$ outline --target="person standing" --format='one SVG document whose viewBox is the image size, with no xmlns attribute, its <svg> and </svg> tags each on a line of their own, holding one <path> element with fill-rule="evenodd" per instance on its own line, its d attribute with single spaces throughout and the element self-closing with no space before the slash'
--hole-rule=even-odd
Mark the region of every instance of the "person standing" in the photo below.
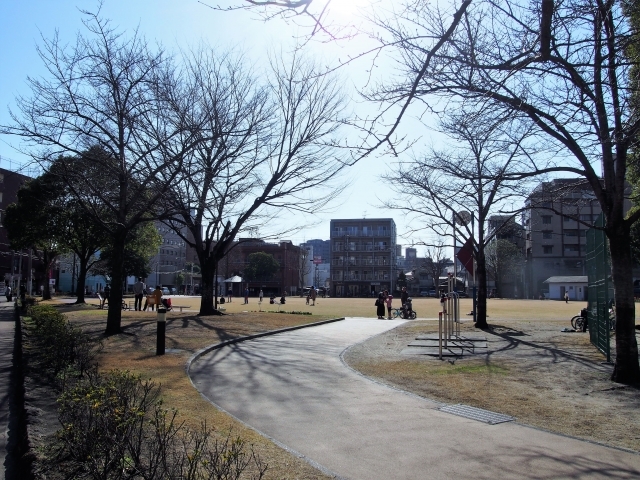
<svg viewBox="0 0 640 480">
<path fill-rule="evenodd" d="M 230 303 L 231 303 L 232 299 L 232 293 L 233 295 L 232 287 L 229 287 L 227 291 L 227 302 Z"/>
<path fill-rule="evenodd" d="M 568 292 L 565 292 L 564 299 L 567 304 L 568 304 L 569 298 Z"/>
<path fill-rule="evenodd" d="M 263 299 L 263 291 L 264 290 L 260 289 L 259 294 L 259 303 L 262 303 Z"/>
<path fill-rule="evenodd" d="M 375 303 L 377 315 L 378 320 L 379 319 L 384 319 L 385 311 L 385 302 L 383 294 L 383 292 L 380 292 L 377 299 Z"/>
<path fill-rule="evenodd" d="M 7 302 L 11 302 L 12 298 L 12 290 L 10 286 L 8 284 L 5 291 L 5 297 L 6 295 Z"/>
<path fill-rule="evenodd" d="M 248 288 L 249 287 L 245 288 L 244 297 L 244 304 L 248 304 L 249 302 L 249 290 Z"/>
<path fill-rule="evenodd" d="M 386 303 L 388 315 L 388 319 L 392 319 L 392 314 L 391 316 L 392 308 L 392 304 L 393 296 L 388 294 L 386 298 Z"/>
<path fill-rule="evenodd" d="M 406 287 L 402 287 L 401 296 L 401 306 L 402 306 L 406 303 L 409 296 L 408 291 L 407 293 Z"/>
<path fill-rule="evenodd" d="M 103 299 L 101 308 L 104 308 L 105 304 L 106 304 L 109 302 L 110 290 L 110 286 L 107 284 L 104 289 L 103 294 Z"/>
<path fill-rule="evenodd" d="M 146 286 L 142 280 L 142 278 L 138 278 L 138 281 L 133 285 L 134 301 L 134 311 L 142 311 L 142 301 L 146 288 Z"/>
<path fill-rule="evenodd" d="M 445 295 L 443 291 L 441 294 L 440 300 L 441 310 L 443 314 L 446 313 L 446 304 L 447 300 Z"/>
</svg>

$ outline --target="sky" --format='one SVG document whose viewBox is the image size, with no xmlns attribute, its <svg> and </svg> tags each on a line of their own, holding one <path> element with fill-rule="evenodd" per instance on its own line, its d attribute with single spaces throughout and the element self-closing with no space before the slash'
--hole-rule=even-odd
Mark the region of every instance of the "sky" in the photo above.
<svg viewBox="0 0 640 480">
<path fill-rule="evenodd" d="M 148 40 L 161 43 L 166 49 L 174 51 L 205 41 L 215 46 L 244 49 L 257 63 L 264 62 L 270 49 L 291 48 L 295 43 L 294 38 L 304 34 L 296 26 L 278 19 L 263 22 L 255 12 L 217 12 L 196 0 L 104 0 L 101 15 L 123 31 L 130 32 L 137 27 Z M 62 39 L 72 41 L 77 33 L 83 30 L 81 9 L 95 11 L 99 2 L 92 0 L 29 0 L 19 1 L 5 0 L 0 3 L 0 125 L 10 123 L 9 108 L 14 108 L 16 95 L 28 95 L 27 77 L 45 75 L 44 69 L 36 51 L 37 45 L 42 43 L 42 37 L 51 38 L 57 29 Z M 379 177 L 393 166 L 393 158 L 377 156 L 365 159 L 345 172 L 350 185 L 327 212 L 317 213 L 302 219 L 308 227 L 283 239 L 291 240 L 296 244 L 315 238 L 329 239 L 329 219 L 334 218 L 395 218 L 398 234 L 398 243 L 408 246 L 421 239 L 405 235 L 408 229 L 407 222 L 401 212 L 384 210 L 380 205 L 394 194 Z M 363 49 L 365 40 L 356 39 L 332 44 L 311 43 L 304 47 L 327 64 Z M 29 159 L 19 151 L 19 139 L 0 134 L 0 167 L 15 170 Z M 362 102 L 355 99 L 355 91 L 367 81 L 367 64 L 356 63 L 339 72 L 348 91 L 354 94 L 353 111 L 363 108 Z M 373 0 L 333 0 L 337 19 L 355 21 L 354 6 L 365 5 Z M 300 218 L 292 214 L 285 214 L 279 220 L 285 230 L 300 223 Z M 407 121 L 409 134 L 415 137 L 426 135 L 424 131 Z M 231 5 L 233 1 L 217 0 L 216 5 Z"/>
</svg>

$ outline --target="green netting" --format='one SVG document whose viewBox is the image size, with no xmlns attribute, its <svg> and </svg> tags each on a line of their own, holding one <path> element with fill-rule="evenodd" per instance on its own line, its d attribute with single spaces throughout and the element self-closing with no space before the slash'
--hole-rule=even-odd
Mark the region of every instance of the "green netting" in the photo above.
<svg viewBox="0 0 640 480">
<path fill-rule="evenodd" d="M 600 228 L 591 228 L 587 231 L 586 238 L 587 245 L 586 254 L 586 264 L 588 276 L 588 324 L 591 342 L 610 360 L 609 329 L 609 277 L 610 273 L 609 258 L 606 236 L 603 229 L 604 225 L 604 217 L 602 212 L 593 226 Z"/>
</svg>

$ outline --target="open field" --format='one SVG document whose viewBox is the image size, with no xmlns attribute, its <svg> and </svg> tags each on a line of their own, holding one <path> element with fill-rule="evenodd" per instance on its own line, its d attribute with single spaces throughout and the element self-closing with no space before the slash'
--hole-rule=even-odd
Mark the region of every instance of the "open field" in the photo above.
<svg viewBox="0 0 640 480">
<path fill-rule="evenodd" d="M 608 379 L 611 368 L 589 343 L 588 334 L 559 332 L 585 304 L 580 302 L 490 299 L 488 305 L 490 330 L 486 334 L 494 349 L 487 355 L 444 361 L 422 356 L 409 358 L 398 353 L 417 335 L 436 331 L 439 300 L 434 298 L 416 298 L 413 304 L 420 318 L 352 348 L 345 355 L 346 362 L 364 374 L 422 396 L 448 403 L 463 403 L 512 415 L 520 422 L 562 433 L 640 451 L 640 397 L 638 389 L 612 384 Z M 102 339 L 104 348 L 100 358 L 102 369 L 118 368 L 131 370 L 162 384 L 166 406 L 179 409 L 183 419 L 193 426 L 204 420 L 224 433 L 230 429 L 250 441 L 270 466 L 267 478 L 325 478 L 321 473 L 217 410 L 202 398 L 191 385 L 184 371 L 185 362 L 192 353 L 205 346 L 235 337 L 329 318 L 355 316 L 375 318 L 374 299 L 319 298 L 314 306 L 307 306 L 304 298 L 290 297 L 280 310 L 310 312 L 314 315 L 295 315 L 276 313 L 279 307 L 265 302 L 260 306 L 254 297 L 245 306 L 238 297 L 225 306 L 227 315 L 220 317 L 198 317 L 199 297 L 173 297 L 173 304 L 190 306 L 189 311 L 168 313 L 166 346 L 171 352 L 161 357 L 155 356 L 155 312 L 123 312 L 123 334 Z M 99 337 L 105 328 L 106 310 L 96 309 L 97 299 L 91 299 L 92 306 L 67 306 L 61 307 L 77 325 Z M 468 316 L 463 316 L 462 331 L 477 332 Z M 463 313 L 471 311 L 471 300 L 463 299 L 460 306 Z"/>
<path fill-rule="evenodd" d="M 375 298 L 317 298 L 315 306 L 306 305 L 306 299 L 298 297 L 287 297 L 287 302 L 284 306 L 270 305 L 267 298 L 260 305 L 257 298 L 250 296 L 248 305 L 243 304 L 243 299 L 234 297 L 231 303 L 226 303 L 222 306 L 227 313 L 236 313 L 264 311 L 298 311 L 309 312 L 314 315 L 325 315 L 333 317 L 376 317 Z M 519 320 L 535 319 L 544 320 L 561 320 L 566 319 L 568 327 L 570 318 L 575 315 L 579 314 L 580 309 L 586 306 L 586 302 L 571 302 L 544 300 L 528 300 L 488 299 L 488 323 L 502 319 Z M 440 308 L 439 299 L 435 298 L 414 298 L 413 303 L 414 308 L 418 313 L 418 317 L 424 319 L 437 319 Z M 198 313 L 201 297 L 172 296 L 172 304 L 189 306 L 189 313 Z M 460 301 L 461 312 L 466 313 L 472 311 L 472 300 L 467 298 Z M 149 318 L 154 314 L 150 312 L 139 312 Z M 98 305 L 97 299 L 91 298 L 87 302 Z M 399 299 L 394 299 L 394 306 L 400 306 Z M 126 301 L 133 302 L 133 298 Z"/>
</svg>

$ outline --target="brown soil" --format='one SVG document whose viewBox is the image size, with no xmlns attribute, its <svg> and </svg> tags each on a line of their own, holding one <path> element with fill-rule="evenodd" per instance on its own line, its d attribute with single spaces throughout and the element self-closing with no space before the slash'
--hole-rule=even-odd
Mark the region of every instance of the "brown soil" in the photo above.
<svg viewBox="0 0 640 480">
<path fill-rule="evenodd" d="M 489 353 L 442 360 L 424 355 L 400 355 L 401 350 L 419 334 L 437 333 L 437 324 L 432 321 L 417 321 L 408 323 L 353 347 L 345 355 L 345 361 L 355 369 L 380 381 L 431 399 L 447 403 L 461 403 L 514 416 L 518 422 L 560 433 L 640 452 L 640 389 L 612 383 L 609 379 L 613 367 L 590 343 L 588 333 L 562 333 L 561 329 L 568 325 L 567 321 L 540 320 L 532 321 L 509 321 L 501 320 L 485 331 Z M 461 334 L 482 334 L 469 320 L 461 325 Z"/>
</svg>

